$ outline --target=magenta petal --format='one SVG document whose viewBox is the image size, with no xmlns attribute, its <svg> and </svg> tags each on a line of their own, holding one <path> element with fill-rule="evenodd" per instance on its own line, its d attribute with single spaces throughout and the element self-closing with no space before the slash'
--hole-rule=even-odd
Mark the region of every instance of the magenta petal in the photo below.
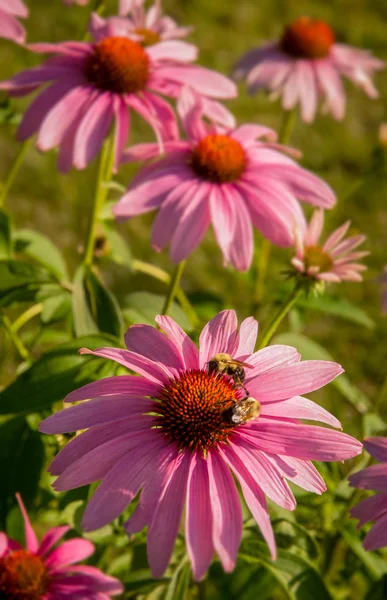
<svg viewBox="0 0 387 600">
<path fill-rule="evenodd" d="M 283 366 L 300 362 L 301 356 L 294 347 L 283 345 L 272 345 L 264 348 L 256 352 L 249 357 L 247 362 L 254 368 L 252 370 L 248 369 L 246 373 L 246 380 L 250 380 L 267 371 L 281 365 Z"/>
<path fill-rule="evenodd" d="M 182 453 L 177 459 L 169 481 L 162 492 L 157 505 L 148 531 L 147 550 L 148 560 L 153 577 L 158 578 L 162 576 L 168 565 L 172 553 L 179 527 L 187 491 L 187 481 L 191 457 L 191 453 Z"/>
<path fill-rule="evenodd" d="M 114 376 L 95 381 L 75 390 L 66 396 L 64 402 L 74 402 L 92 398 L 99 396 L 109 396 L 124 393 L 136 396 L 140 395 L 149 396 L 153 396 L 157 395 L 160 389 L 160 384 L 148 380 L 144 378 L 130 375 Z"/>
<path fill-rule="evenodd" d="M 364 548 L 367 550 L 375 550 L 387 546 L 387 514 L 385 514 L 379 518 L 376 523 L 368 533 L 364 541 Z"/>
<path fill-rule="evenodd" d="M 279 456 L 274 458 L 286 478 L 293 483 L 306 490 L 319 495 L 326 491 L 326 486 L 324 481 L 315 467 L 310 461 L 295 458 L 288 456 Z"/>
<path fill-rule="evenodd" d="M 358 504 L 351 509 L 351 514 L 352 518 L 359 519 L 358 528 L 362 527 L 367 521 L 372 521 L 377 519 L 385 513 L 387 512 L 387 494 L 385 493 L 383 494 L 378 494 L 369 497 L 363 500 Z"/>
<path fill-rule="evenodd" d="M 383 462 L 387 462 L 387 437 L 367 437 L 363 442 L 364 446 L 369 453 L 378 461 Z"/>
<path fill-rule="evenodd" d="M 198 245 L 206 232 L 210 222 L 210 215 L 207 194 L 207 186 L 202 184 L 196 188 L 195 193 L 182 214 L 172 237 L 170 252 L 170 257 L 173 262 L 177 263 L 187 258 Z"/>
<path fill-rule="evenodd" d="M 45 534 L 41 542 L 38 552 L 38 556 L 43 556 L 70 530 L 70 526 L 60 526 L 51 529 Z"/>
<path fill-rule="evenodd" d="M 224 310 L 219 313 L 210 321 L 206 324 L 201 333 L 199 338 L 200 350 L 200 360 L 201 368 L 203 368 L 213 356 L 219 353 L 231 353 L 234 347 L 237 331 L 237 318 L 234 310 Z"/>
<path fill-rule="evenodd" d="M 235 446 L 225 446 L 221 447 L 221 452 L 228 463 L 234 472 L 241 485 L 243 495 L 254 519 L 255 519 L 269 548 L 273 560 L 276 560 L 276 547 L 275 540 L 266 503 L 265 495 L 250 471 L 244 463 L 244 457 L 239 457 L 238 450 Z"/>
<path fill-rule="evenodd" d="M 168 336 L 182 357 L 185 369 L 199 369 L 199 355 L 197 347 L 191 339 L 177 323 L 170 317 L 163 315 L 157 315 L 155 320 L 160 327 Z"/>
<path fill-rule="evenodd" d="M 378 464 L 372 465 L 354 474 L 349 477 L 350 485 L 354 487 L 357 487 L 362 489 L 371 490 L 382 492 L 387 492 L 387 463 Z"/>
<path fill-rule="evenodd" d="M 85 168 L 92 159 L 98 154 L 103 142 L 107 135 L 113 118 L 113 96 L 109 93 L 104 93 L 98 95 L 90 107 L 85 113 L 77 129 L 75 140 L 74 165 L 79 169 Z"/>
<path fill-rule="evenodd" d="M 45 559 L 45 565 L 51 573 L 52 572 L 58 570 L 65 566 L 84 560 L 94 553 L 94 546 L 90 541 L 80 538 L 76 538 L 65 542 L 64 542 Z"/>
<path fill-rule="evenodd" d="M 184 367 L 184 364 L 181 355 L 176 347 L 170 339 L 152 326 L 139 324 L 140 325 L 132 325 L 127 331 L 124 337 L 128 350 L 144 357 L 163 367 L 170 377 L 176 377 Z"/>
<path fill-rule="evenodd" d="M 33 553 L 37 553 L 39 548 L 39 543 L 35 532 L 32 527 L 26 510 L 20 494 L 17 493 L 16 496 L 19 507 L 23 517 L 24 522 L 25 534 L 25 541 L 27 550 Z"/>
<path fill-rule="evenodd" d="M 209 478 L 206 460 L 197 453 L 191 459 L 188 481 L 186 518 L 186 530 L 187 550 L 191 561 L 193 574 L 196 581 L 200 581 L 205 575 L 210 565 L 214 550 L 211 531 L 212 531 L 212 514 L 210 498 Z"/>
<path fill-rule="evenodd" d="M 229 470 L 217 451 L 210 451 L 207 456 L 207 461 L 210 486 L 210 497 L 213 521 L 213 526 L 212 533 L 214 546 L 223 567 L 226 572 L 231 572 L 235 565 L 237 554 L 241 539 L 242 529 L 242 515 L 240 501 L 235 483 Z"/>
<path fill-rule="evenodd" d="M 76 573 L 85 577 L 87 577 L 87 579 L 96 591 L 105 593 L 111 595 L 116 595 L 124 592 L 122 583 L 117 579 L 107 575 L 96 568 L 88 565 L 77 565 L 71 567 L 69 570 L 71 574 Z M 98 596 L 95 600 L 106 600 L 105 596 Z M 68 569 L 64 569 L 65 572 Z"/>
</svg>

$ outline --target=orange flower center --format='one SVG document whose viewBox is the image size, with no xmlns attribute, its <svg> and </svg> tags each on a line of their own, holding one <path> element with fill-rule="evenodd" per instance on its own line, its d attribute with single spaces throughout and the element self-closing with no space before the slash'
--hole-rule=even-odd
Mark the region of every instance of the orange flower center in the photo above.
<svg viewBox="0 0 387 600">
<path fill-rule="evenodd" d="M 189 160 L 190 165 L 198 176 L 206 180 L 219 184 L 234 181 L 238 179 L 244 171 L 246 164 L 246 158 L 244 150 L 240 143 L 227 135 L 217 134 L 211 134 L 201 140 L 191 153 Z"/>
<path fill-rule="evenodd" d="M 240 392 L 231 379 L 223 375 L 210 373 L 200 370 L 190 370 L 182 374 L 180 378 L 172 380 L 169 385 L 164 386 L 157 400 L 159 400 L 155 409 L 157 413 L 156 424 L 169 439 L 177 443 L 180 448 L 186 448 L 193 451 L 198 450 L 204 452 L 222 442 L 227 442 L 233 427 L 226 418 L 227 413 L 235 404 L 240 397 Z"/>
<path fill-rule="evenodd" d="M 0 600 L 40 600 L 45 593 L 49 582 L 49 577 L 44 564 L 41 558 L 25 550 L 18 550 L 12 552 L 0 559 Z"/>
<path fill-rule="evenodd" d="M 127 93 L 135 93 L 144 89 L 148 81 L 150 69 L 150 62 L 148 56 L 142 46 L 138 43 L 123 37 L 108 37 L 95 44 L 93 52 L 86 63 L 85 74 L 87 80 L 96 87 L 105 91 L 109 91 L 122 94 Z"/>
<path fill-rule="evenodd" d="M 314 59 L 327 57 L 331 47 L 335 41 L 335 36 L 333 31 L 325 22 L 307 17 L 301 17 L 286 27 L 282 36 L 280 43 L 282 50 L 293 57 Z"/>
<path fill-rule="evenodd" d="M 304 253 L 304 261 L 306 269 L 313 267 L 319 267 L 319 272 L 326 272 L 330 271 L 333 266 L 333 260 L 329 254 L 323 251 L 321 247 L 317 246 L 306 246 Z"/>
<path fill-rule="evenodd" d="M 137 35 L 142 36 L 141 44 L 145 46 L 149 46 L 157 43 L 161 41 L 160 35 L 156 32 L 150 29 L 144 28 L 138 28 L 134 31 Z"/>
</svg>

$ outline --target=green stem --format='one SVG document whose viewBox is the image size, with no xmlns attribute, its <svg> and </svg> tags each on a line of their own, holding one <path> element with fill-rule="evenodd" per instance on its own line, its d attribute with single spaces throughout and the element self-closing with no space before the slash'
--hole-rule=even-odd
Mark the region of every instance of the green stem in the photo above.
<svg viewBox="0 0 387 600">
<path fill-rule="evenodd" d="M 263 237 L 261 248 L 259 250 L 257 265 L 258 274 L 257 275 L 257 280 L 255 290 L 255 304 L 258 305 L 260 304 L 262 300 L 264 295 L 265 283 L 268 267 L 271 250 L 271 244 L 269 240 Z"/>
<path fill-rule="evenodd" d="M 101 151 L 99 160 L 98 171 L 95 189 L 94 202 L 90 219 L 86 240 L 84 253 L 83 264 L 91 266 L 93 262 L 96 236 L 99 215 L 106 199 L 108 194 L 108 187 L 102 184 L 110 179 L 112 171 L 114 158 L 114 145 L 113 135 L 106 139 Z"/>
<path fill-rule="evenodd" d="M 41 313 L 43 309 L 43 305 L 40 303 L 33 305 L 24 312 L 13 322 L 12 326 L 12 330 L 16 333 L 30 320 Z"/>
<path fill-rule="evenodd" d="M 171 278 L 164 305 L 161 315 L 167 315 L 169 311 L 179 288 L 180 279 L 184 269 L 186 261 L 184 260 L 177 264 L 174 272 Z"/>
<path fill-rule="evenodd" d="M 292 109 L 284 112 L 279 134 L 278 142 L 285 145 L 289 143 L 290 137 L 295 123 L 296 113 L 296 109 Z"/>
<path fill-rule="evenodd" d="M 25 346 L 15 330 L 14 329 L 10 320 L 6 315 L 1 315 L 1 321 L 9 337 L 18 353 L 23 360 L 29 362 L 31 358 L 30 354 L 28 350 Z"/>
<path fill-rule="evenodd" d="M 207 596 L 206 591 L 206 583 L 204 579 L 203 581 L 201 581 L 197 582 L 198 595 L 198 599 L 201 600 L 206 600 Z"/>
<path fill-rule="evenodd" d="M 267 327 L 263 334 L 259 345 L 259 349 L 267 346 L 278 327 L 284 318 L 297 301 L 301 294 L 303 290 L 302 286 L 295 286 L 295 287 L 289 298 L 286 303 L 282 306 Z"/>
<path fill-rule="evenodd" d="M 3 206 L 13 183 L 24 159 L 27 152 L 29 148 L 31 142 L 30 138 L 21 145 L 12 166 L 7 178 L 2 187 L 0 194 L 0 207 Z"/>
</svg>

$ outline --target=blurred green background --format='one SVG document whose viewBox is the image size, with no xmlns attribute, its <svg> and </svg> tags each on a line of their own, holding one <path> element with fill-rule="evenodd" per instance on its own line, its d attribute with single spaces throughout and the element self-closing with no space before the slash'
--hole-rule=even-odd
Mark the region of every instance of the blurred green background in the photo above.
<svg viewBox="0 0 387 600">
<path fill-rule="evenodd" d="M 292 312 L 290 318 L 282 326 L 282 330 L 304 335 L 321 345 L 335 360 L 343 365 L 350 380 L 356 387 L 344 394 L 332 386 L 311 396 L 327 407 L 342 421 L 344 430 L 360 438 L 368 431 L 384 431 L 381 422 L 370 430 L 354 404 L 363 402 L 362 392 L 369 398 L 366 412 L 371 412 L 372 403 L 377 399 L 386 376 L 387 354 L 387 318 L 381 315 L 379 277 L 387 260 L 387 149 L 383 150 L 379 143 L 378 134 L 381 123 L 386 120 L 387 70 L 376 75 L 376 85 L 380 92 L 380 99 L 371 100 L 351 84 L 347 84 L 348 104 L 345 120 L 339 123 L 328 116 L 319 116 L 310 127 L 297 118 L 290 144 L 303 152 L 302 164 L 328 181 L 338 194 L 338 206 L 326 216 L 325 235 L 348 219 L 352 220 L 351 233 L 366 233 L 367 241 L 362 248 L 370 251 L 364 283 L 346 283 L 330 286 L 326 293 L 330 299 L 340 299 L 342 316 L 301 308 Z M 228 75 L 239 56 L 253 47 L 278 36 L 287 22 L 302 15 L 324 19 L 334 28 L 338 41 L 373 51 L 377 57 L 387 60 L 387 5 L 385 0 L 262 0 L 258 1 L 240 0 L 165 0 L 163 9 L 183 25 L 195 25 L 190 40 L 200 48 L 200 63 Z M 95 162 L 85 171 L 61 175 L 57 172 L 55 151 L 43 154 L 31 147 L 6 202 L 16 228 L 29 228 L 47 235 L 62 251 L 72 275 L 78 265 L 92 203 L 96 168 Z M 291 256 L 291 251 L 273 249 L 263 299 L 256 303 L 257 266 L 262 239 L 256 234 L 256 261 L 252 269 L 244 274 L 223 267 L 221 254 L 209 232 L 200 248 L 190 257 L 181 284 L 204 321 L 225 307 L 236 308 L 240 319 L 255 312 L 263 327 L 272 309 L 284 297 L 289 286 L 283 275 Z M 85 35 L 90 7 L 64 7 L 60 0 L 26 0 L 32 14 L 26 23 L 29 42 L 80 39 Z M 127 294 L 141 290 L 165 294 L 165 285 L 124 265 L 118 266 L 106 258 L 100 261 L 99 268 L 106 285 L 114 291 L 122 305 Z M 279 104 L 269 102 L 264 94 L 250 98 L 241 83 L 239 97 L 227 104 L 235 113 L 239 122 L 255 122 L 279 129 L 282 117 Z M 136 259 L 147 261 L 171 272 L 167 251 L 155 255 L 149 244 L 152 215 L 145 215 L 119 227 Z M 6 78 L 28 66 L 38 65 L 42 58 L 0 39 L 0 78 Z M 0 180 L 4 180 L 18 151 L 14 123 L 0 126 Z M 8 338 L 0 331 L 0 388 L 14 379 L 19 361 Z M 67 335 L 65 328 L 58 324 L 56 337 L 43 337 L 33 350 L 35 356 Z M 135 117 L 130 142 L 152 140 L 152 132 Z M 368 314 L 370 320 L 352 317 L 352 309 L 345 309 L 345 299 Z M 135 170 L 125 166 L 115 179 L 126 186 Z M 37 318 L 22 333 L 26 341 L 42 326 Z M 21 113 L 31 99 L 12 99 L 12 107 Z M 365 174 L 365 181 L 345 200 L 346 193 Z M 105 14 L 114 14 L 117 2 L 106 2 Z M 362 598 L 347 591 L 343 598 Z M 119 194 L 113 190 L 109 199 L 118 199 Z M 379 410 L 387 418 L 385 402 Z M 11 308 L 11 318 L 19 313 Z"/>
</svg>

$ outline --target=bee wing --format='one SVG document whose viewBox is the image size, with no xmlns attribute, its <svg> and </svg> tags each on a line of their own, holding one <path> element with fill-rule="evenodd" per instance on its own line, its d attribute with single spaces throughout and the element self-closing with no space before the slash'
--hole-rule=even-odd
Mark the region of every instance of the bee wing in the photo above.
<svg viewBox="0 0 387 600">
<path fill-rule="evenodd" d="M 242 366 L 242 367 L 250 369 L 254 368 L 253 365 L 251 365 L 247 363 L 236 360 L 234 360 L 234 363 L 238 364 L 238 366 Z"/>
</svg>

